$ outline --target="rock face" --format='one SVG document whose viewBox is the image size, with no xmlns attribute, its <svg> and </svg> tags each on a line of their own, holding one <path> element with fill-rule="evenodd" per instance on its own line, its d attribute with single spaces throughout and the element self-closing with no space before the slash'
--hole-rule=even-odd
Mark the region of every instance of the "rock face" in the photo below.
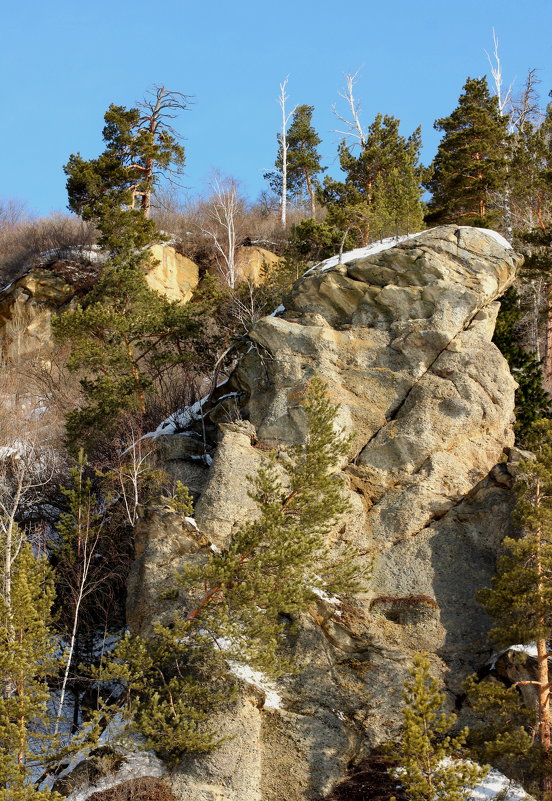
<svg viewBox="0 0 552 801">
<path fill-rule="evenodd" d="M 21 277 L 0 292 L 0 351 L 3 359 L 10 362 L 38 352 L 43 348 L 50 348 L 52 342 L 50 325 L 52 316 L 67 307 L 73 299 L 83 295 L 91 288 L 97 279 L 99 266 L 106 258 L 98 249 L 66 248 L 58 251 L 48 251 L 40 255 Z M 169 298 L 184 303 L 189 300 L 198 283 L 198 266 L 168 245 L 155 245 L 150 249 L 157 262 L 146 276 L 149 286 Z"/>
<path fill-rule="evenodd" d="M 149 287 L 170 299 L 185 303 L 191 299 L 194 290 L 197 286 L 199 281 L 199 270 L 197 265 L 191 260 L 177 252 L 173 247 L 164 245 L 154 245 L 151 249 L 152 255 L 158 262 L 147 275 L 147 280 Z"/>
<path fill-rule="evenodd" d="M 262 284 L 265 278 L 263 271 L 267 268 L 272 267 L 280 261 L 280 258 L 272 252 L 260 247 L 252 245 L 246 245 L 236 249 L 236 263 L 237 275 L 239 280 L 249 280 L 256 286 Z"/>
<path fill-rule="evenodd" d="M 246 694 L 233 718 L 222 723 L 223 731 L 238 734 L 209 760 L 191 760 L 171 773 L 175 794 L 190 801 L 302 801 L 323 797 L 345 773 L 345 766 L 391 736 L 399 720 L 401 687 L 415 650 L 429 651 L 435 674 L 444 680 L 451 706 L 464 678 L 489 657 L 488 620 L 474 599 L 475 590 L 487 583 L 494 571 L 497 546 L 509 527 L 511 504 L 512 423 L 515 383 L 503 358 L 491 341 L 500 295 L 510 286 L 521 259 L 490 231 L 448 225 L 419 234 L 387 250 L 357 254 L 317 266 L 296 283 L 280 316 L 265 317 L 251 330 L 252 345 L 225 386 L 223 397 L 206 405 L 203 431 L 219 432 L 212 465 L 206 473 L 195 516 L 203 539 L 192 547 L 195 554 L 210 541 L 223 546 L 236 525 L 252 512 L 245 477 L 255 471 L 264 448 L 296 442 L 305 434 L 301 398 L 307 382 L 316 372 L 326 379 L 343 427 L 351 436 L 350 454 L 343 468 L 353 511 L 335 536 L 337 549 L 353 541 L 374 567 L 365 592 L 336 606 L 320 600 L 305 621 L 294 645 L 301 673 L 282 682 L 283 708 L 269 711 Z M 149 609 L 155 586 L 167 578 L 163 566 L 186 558 L 188 536 L 173 519 L 171 532 L 164 521 L 164 545 L 142 543 L 139 580 L 131 602 L 144 609 L 139 586 L 148 586 Z M 240 402 L 244 422 L 216 424 L 229 394 Z"/>
</svg>

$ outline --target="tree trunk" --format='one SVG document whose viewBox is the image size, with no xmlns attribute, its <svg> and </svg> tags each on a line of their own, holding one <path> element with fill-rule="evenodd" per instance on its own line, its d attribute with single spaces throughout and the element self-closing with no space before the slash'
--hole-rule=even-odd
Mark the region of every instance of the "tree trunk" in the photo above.
<svg viewBox="0 0 552 801">
<path fill-rule="evenodd" d="M 312 185 L 312 181 L 308 169 L 305 172 L 305 177 L 307 185 L 308 192 L 310 197 L 311 209 L 311 215 L 314 220 L 315 217 L 316 210 L 315 203 L 315 196 L 314 189 Z"/>
<path fill-rule="evenodd" d="M 544 771 L 541 780 L 541 787 L 543 794 L 543 801 L 550 801 L 552 797 L 552 776 L 549 765 L 551 737 L 550 691 L 549 676 L 548 650 L 545 635 L 537 638 L 538 680 L 537 688 L 538 694 L 538 708 L 537 713 L 538 737 L 544 753 Z M 537 591 L 538 605 L 538 620 L 541 631 L 546 631 L 546 606 L 544 590 L 546 579 L 542 560 L 543 534 L 540 524 L 536 530 L 536 546 L 535 561 L 538 579 Z M 535 506 L 538 511 L 542 503 L 541 487 L 540 480 L 537 480 L 535 495 Z"/>
<path fill-rule="evenodd" d="M 544 380 L 543 382 L 545 390 L 550 394 L 552 393 L 552 284 L 546 284 L 547 302 L 546 331 L 544 366 Z"/>
</svg>

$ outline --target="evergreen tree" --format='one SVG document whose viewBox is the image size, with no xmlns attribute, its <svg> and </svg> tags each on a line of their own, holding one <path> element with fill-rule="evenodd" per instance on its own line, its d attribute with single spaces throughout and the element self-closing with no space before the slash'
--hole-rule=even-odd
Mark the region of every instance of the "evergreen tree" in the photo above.
<svg viewBox="0 0 552 801">
<path fill-rule="evenodd" d="M 468 732 L 466 728 L 453 738 L 449 733 L 456 723 L 456 716 L 439 713 L 443 706 L 444 694 L 440 692 L 438 684 L 430 675 L 430 664 L 427 658 L 418 653 L 403 690 L 404 712 L 404 721 L 402 730 L 397 742 L 390 747 L 391 755 L 398 764 L 397 777 L 405 789 L 409 801 L 468 801 L 472 789 L 486 774 L 487 770 L 463 759 L 463 750 Z"/>
<path fill-rule="evenodd" d="M 457 107 L 450 116 L 437 120 L 433 126 L 445 134 L 439 145 L 433 168 L 433 175 L 426 185 L 432 194 L 426 221 L 432 224 L 453 222 L 492 228 L 498 218 L 498 213 L 491 208 L 490 199 L 491 193 L 502 190 L 506 182 L 507 128 L 508 122 L 506 117 L 501 116 L 497 98 L 491 97 L 485 77 L 480 79 L 467 79 Z"/>
<path fill-rule="evenodd" d="M 251 494 L 258 507 L 258 518 L 241 526 L 223 552 L 210 554 L 206 563 L 178 571 L 175 593 L 184 588 L 183 611 L 177 612 L 169 626 L 157 626 L 151 639 L 127 638 L 116 649 L 99 678 L 118 682 L 134 727 L 148 738 L 150 746 L 172 760 L 187 752 L 210 750 L 219 740 L 212 727 L 212 715 L 232 694 L 236 685 L 224 664 L 232 660 L 259 668 L 272 677 L 290 669 L 290 660 L 282 654 L 291 620 L 308 608 L 319 590 L 353 592 L 357 585 L 358 565 L 350 550 L 340 562 L 328 552 L 327 536 L 347 507 L 340 481 L 334 471 L 348 443 L 335 429 L 336 408 L 329 399 L 324 383 L 316 377 L 309 385 L 304 406 L 308 427 L 306 440 L 285 455 L 268 457 L 253 481 Z M 182 513 L 191 513 L 186 497 L 178 499 Z"/>
<path fill-rule="evenodd" d="M 550 579 L 552 572 L 552 420 L 541 420 L 536 422 L 529 442 L 536 459 L 528 459 L 519 467 L 518 483 L 517 518 L 523 532 L 519 539 L 507 538 L 504 542 L 506 553 L 499 561 L 498 572 L 492 583 L 492 587 L 481 591 L 480 600 L 495 622 L 490 634 L 496 645 L 503 648 L 513 644 L 536 643 L 538 668 L 536 680 L 516 683 L 534 685 L 538 699 L 535 720 L 536 742 L 542 753 L 541 775 L 543 792 L 548 795 L 552 790 L 551 731 L 549 656 L 548 642 L 552 637 L 552 583 Z"/>
<path fill-rule="evenodd" d="M 369 128 L 358 155 L 343 141 L 339 148 L 340 165 L 345 175 L 344 181 L 327 178 L 317 194 L 320 203 L 326 210 L 326 218 L 315 230 L 308 221 L 297 226 L 294 235 L 300 244 L 316 235 L 332 243 L 340 240 L 342 247 L 362 246 L 379 238 L 413 232 L 423 228 L 423 206 L 421 202 L 421 180 L 422 170 L 418 162 L 421 143 L 420 128 L 407 139 L 399 134 L 399 120 L 391 116 L 379 114 Z"/>
<path fill-rule="evenodd" d="M 69 207 L 87 219 L 93 220 L 102 234 L 100 242 L 111 254 L 95 287 L 76 308 L 68 310 L 53 322 L 54 334 L 59 342 L 71 345 L 68 369 L 85 374 L 81 380 L 85 404 L 68 415 L 67 426 L 71 443 L 89 443 L 100 430 L 110 433 L 122 409 L 146 411 L 145 392 L 166 371 L 190 358 L 186 343 L 192 333 L 198 333 L 201 309 L 193 304 L 185 307 L 162 296 L 148 288 L 145 272 L 153 266 L 152 257 L 143 249 L 161 237 L 149 215 L 152 191 L 162 173 L 183 167 L 184 152 L 170 123 L 175 111 L 186 107 L 185 95 L 158 87 L 152 99 L 131 110 L 111 105 L 105 116 L 104 140 L 107 146 L 99 158 L 86 161 L 78 155 L 72 156 L 66 166 Z"/>
<path fill-rule="evenodd" d="M 51 610 L 54 594 L 52 573 L 45 558 L 37 558 L 20 530 L 16 528 L 11 545 L 12 551 L 9 597 L 5 591 L 7 577 L 5 572 L 1 577 L 4 592 L 0 593 L 0 800 L 6 801 L 62 801 L 57 793 L 34 790 L 35 770 L 48 760 L 46 753 L 52 742 L 49 736 L 48 681 L 56 672 L 55 641 L 52 629 Z M 0 536 L 0 548 L 5 550 L 6 542 L 4 535 Z"/>
<path fill-rule="evenodd" d="M 287 159 L 287 192 L 293 198 L 302 199 L 305 195 L 309 196 L 311 216 L 315 218 L 315 191 L 317 187 L 317 177 L 323 170 L 317 148 L 321 141 L 312 124 L 313 106 L 303 105 L 297 107 L 293 113 L 292 120 L 286 135 Z M 279 148 L 275 164 L 277 171 L 265 174 L 273 191 L 280 195 L 282 191 L 283 147 L 279 136 Z"/>
<path fill-rule="evenodd" d="M 86 220 L 94 220 L 101 234 L 100 245 L 115 253 L 140 248 L 150 244 L 156 235 L 156 226 L 149 218 L 152 193 L 162 174 L 182 171 L 184 163 L 184 150 L 175 131 L 168 121 L 173 118 L 177 110 L 187 108 L 188 98 L 181 93 L 168 91 L 163 87 L 156 87 L 152 99 L 147 99 L 138 107 L 129 109 L 111 104 L 104 118 L 103 138 L 107 148 L 97 159 L 85 160 L 78 154 L 73 154 L 64 168 L 66 174 L 69 208 Z"/>
<path fill-rule="evenodd" d="M 106 265 L 99 281 L 83 302 L 54 320 L 52 324 L 54 335 L 59 342 L 71 345 L 71 352 L 67 363 L 69 370 L 85 372 L 81 382 L 86 404 L 68 413 L 67 428 L 71 442 L 89 444 L 102 428 L 107 434 L 112 429 L 120 412 L 126 409 L 146 412 L 145 392 L 155 380 L 173 367 L 191 359 L 186 341 L 200 329 L 202 308 L 195 304 L 184 306 L 175 301 L 171 302 L 147 286 L 144 269 L 149 263 L 145 254 L 128 252 L 117 255 Z"/>
<path fill-rule="evenodd" d="M 551 416 L 551 402 L 543 387 L 543 374 L 541 364 L 521 345 L 516 330 L 516 326 L 522 314 L 517 291 L 512 286 L 501 299 L 501 305 L 496 325 L 493 341 L 507 359 L 509 367 L 519 386 L 516 391 L 515 430 L 518 443 L 523 446 L 536 420 Z"/>
<path fill-rule="evenodd" d="M 552 196 L 552 104 L 549 104 L 545 112 L 541 111 L 531 71 L 521 101 L 514 105 L 511 117 L 512 134 L 510 138 L 509 161 L 509 184 L 514 230 L 523 237 L 524 232 L 545 229 L 551 220 L 550 203 Z"/>
</svg>

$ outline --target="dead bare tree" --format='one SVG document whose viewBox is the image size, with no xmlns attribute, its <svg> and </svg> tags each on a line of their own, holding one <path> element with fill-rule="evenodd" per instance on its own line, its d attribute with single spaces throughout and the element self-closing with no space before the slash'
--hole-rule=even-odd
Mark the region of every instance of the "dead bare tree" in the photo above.
<svg viewBox="0 0 552 801">
<path fill-rule="evenodd" d="M 337 104 L 333 104 L 332 109 L 335 116 L 346 125 L 345 130 L 334 129 L 333 132 L 352 138 L 361 148 L 365 147 L 367 140 L 367 132 L 363 127 L 360 120 L 360 101 L 355 100 L 354 91 L 354 86 L 358 79 L 359 69 L 353 74 L 345 73 L 346 87 L 344 90 L 338 92 L 339 96 L 345 100 L 351 115 L 351 119 L 340 114 L 337 110 Z"/>
<path fill-rule="evenodd" d="M 229 287 L 234 288 L 237 280 L 236 257 L 236 250 L 238 243 L 238 222 L 243 213 L 243 201 L 239 193 L 238 181 L 230 176 L 223 176 L 219 173 L 215 173 L 210 183 L 212 194 L 205 204 L 205 218 L 198 224 L 202 233 L 210 238 L 215 249 L 220 272 L 225 282 Z"/>
<path fill-rule="evenodd" d="M 489 53 L 485 50 L 488 59 L 495 86 L 495 95 L 497 99 L 500 116 L 504 116 L 508 115 L 511 101 L 512 87 L 512 83 L 504 92 L 503 85 L 503 81 L 502 66 L 499 54 L 499 42 L 494 27 L 492 31 L 493 37 L 493 54 L 492 59 Z M 510 243 L 513 241 L 513 230 L 511 202 L 509 180 L 506 180 L 504 190 L 501 198 L 501 202 L 504 218 L 504 224 L 506 237 Z M 511 128 L 511 117 L 509 126 Z"/>
<path fill-rule="evenodd" d="M 286 89 L 289 77 L 286 77 L 284 81 L 280 84 L 280 93 L 278 101 L 281 111 L 281 116 L 282 124 L 280 136 L 279 135 L 281 150 L 281 169 L 282 177 L 281 198 L 280 202 L 281 208 L 281 225 L 284 230 L 287 224 L 287 156 L 288 152 L 287 131 L 289 122 L 295 110 L 295 106 L 289 113 L 286 113 L 286 103 L 288 99 Z"/>
<path fill-rule="evenodd" d="M 155 85 L 138 106 L 141 112 L 135 135 L 136 140 L 142 138 L 147 146 L 141 149 L 142 157 L 140 161 L 131 163 L 130 168 L 140 173 L 141 177 L 136 196 L 140 198 L 140 207 L 145 217 L 149 218 L 151 211 L 151 200 L 156 178 L 159 174 L 173 183 L 175 176 L 181 174 L 184 163 L 184 149 L 180 143 L 182 138 L 170 121 L 177 117 L 179 111 L 187 110 L 192 97 L 178 91 L 168 90 L 163 85 Z"/>
<path fill-rule="evenodd" d="M 500 115 L 503 116 L 508 113 L 511 101 L 512 93 L 512 82 L 504 92 L 503 87 L 503 80 L 501 60 L 499 54 L 499 40 L 493 27 L 492 33 L 493 37 L 493 51 L 492 58 L 488 51 L 485 51 L 488 59 L 495 86 L 495 93 L 498 103 Z"/>
</svg>

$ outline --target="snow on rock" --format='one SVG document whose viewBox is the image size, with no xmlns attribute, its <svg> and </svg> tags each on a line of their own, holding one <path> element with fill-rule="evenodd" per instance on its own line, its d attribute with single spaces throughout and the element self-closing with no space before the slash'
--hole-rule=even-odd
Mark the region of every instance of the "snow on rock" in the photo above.
<svg viewBox="0 0 552 801">
<path fill-rule="evenodd" d="M 502 235 L 495 231 L 491 229 L 481 228 L 476 228 L 476 230 L 480 231 L 486 234 L 498 242 L 502 246 L 507 249 L 512 249 L 511 245 Z M 463 227 L 469 227 L 467 226 L 460 226 Z"/>
<path fill-rule="evenodd" d="M 283 702 L 281 697 L 277 691 L 274 683 L 263 673 L 238 660 L 226 658 L 226 661 L 231 673 L 241 680 L 257 688 L 265 694 L 264 708 L 269 709 L 278 709 L 282 708 Z M 236 647 L 236 641 L 231 637 L 220 636 L 215 638 L 216 644 L 222 651 L 230 651 Z"/>
<path fill-rule="evenodd" d="M 495 769 L 491 769 L 482 781 L 473 788 L 470 797 L 470 801 L 490 801 L 499 797 L 501 801 L 534 801 L 533 797 L 526 793 L 522 786 L 512 781 Z"/>
<path fill-rule="evenodd" d="M 280 304 L 269 316 L 274 317 L 282 313 L 286 310 L 284 305 Z"/>
<path fill-rule="evenodd" d="M 538 652 L 536 643 L 524 644 L 526 645 L 520 644 L 512 645 L 506 650 L 510 650 L 527 654 L 529 656 L 536 658 L 538 657 Z"/>
<path fill-rule="evenodd" d="M 255 670 L 247 665 L 233 660 L 227 660 L 231 673 L 238 678 L 262 691 L 265 695 L 264 706 L 265 709 L 278 709 L 282 708 L 283 702 L 281 697 L 277 691 L 273 682 L 270 681 L 261 671 Z"/>
<path fill-rule="evenodd" d="M 85 801 L 95 792 L 108 790 L 127 781 L 143 777 L 162 777 L 167 771 L 166 765 L 151 752 L 137 751 L 127 755 L 122 765 L 116 773 L 99 779 L 92 785 L 88 785 L 75 791 L 68 796 L 69 801 Z"/>
<path fill-rule="evenodd" d="M 370 245 L 352 250 L 342 254 L 331 257 L 310 268 L 304 273 L 307 275 L 313 272 L 324 272 L 336 266 L 341 263 L 347 263 L 360 258 L 364 258 L 392 248 L 406 240 L 415 238 L 427 232 L 423 231 L 413 234 L 386 238 L 370 244 Z"/>
<path fill-rule="evenodd" d="M 143 436 L 143 439 L 150 438 L 156 438 L 163 435 L 175 434 L 177 430 L 188 428 L 192 423 L 201 419 L 203 406 L 207 401 L 210 396 L 205 396 L 200 400 L 193 404 L 175 412 L 159 424 L 155 431 L 149 432 Z"/>
<path fill-rule="evenodd" d="M 498 660 L 501 656 L 509 651 L 513 651 L 525 654 L 530 657 L 537 658 L 538 654 L 536 643 L 530 643 L 528 644 L 514 644 L 494 654 L 493 655 L 487 664 L 489 665 L 491 670 L 495 668 Z"/>
<path fill-rule="evenodd" d="M 198 527 L 196 520 L 192 517 L 185 517 L 185 521 L 190 525 L 197 530 L 199 530 Z"/>
<path fill-rule="evenodd" d="M 155 430 L 145 434 L 141 439 L 151 438 L 155 439 L 161 436 L 174 434 L 179 432 L 183 432 L 194 423 L 202 419 L 203 415 L 203 406 L 209 401 L 214 392 L 211 392 L 198 401 L 175 412 L 161 422 Z M 234 391 L 216 398 L 216 403 L 233 398 L 238 397 L 241 393 Z M 216 390 L 227 383 L 228 379 L 226 379 L 217 385 Z M 211 463 L 206 458 L 207 464 Z"/>
<path fill-rule="evenodd" d="M 425 229 L 427 230 L 405 235 L 385 238 L 360 248 L 354 249 L 340 255 L 333 256 L 315 265 L 305 272 L 304 276 L 315 272 L 324 272 L 336 266 L 341 263 L 345 264 L 358 259 L 374 255 L 394 247 L 401 243 L 418 237 L 432 229 Z M 493 239 L 504 248 L 508 249 L 512 249 L 511 244 L 499 233 L 490 229 L 480 228 L 475 229 L 480 231 Z M 275 316 L 284 307 L 279 307 L 270 316 Z M 471 226 L 459 226 L 459 228 L 468 228 Z"/>
<path fill-rule="evenodd" d="M 315 586 L 310 586 L 309 589 L 318 597 L 322 600 L 333 605 L 338 605 L 342 603 L 339 598 L 335 596 L 331 596 L 321 589 Z"/>
</svg>

